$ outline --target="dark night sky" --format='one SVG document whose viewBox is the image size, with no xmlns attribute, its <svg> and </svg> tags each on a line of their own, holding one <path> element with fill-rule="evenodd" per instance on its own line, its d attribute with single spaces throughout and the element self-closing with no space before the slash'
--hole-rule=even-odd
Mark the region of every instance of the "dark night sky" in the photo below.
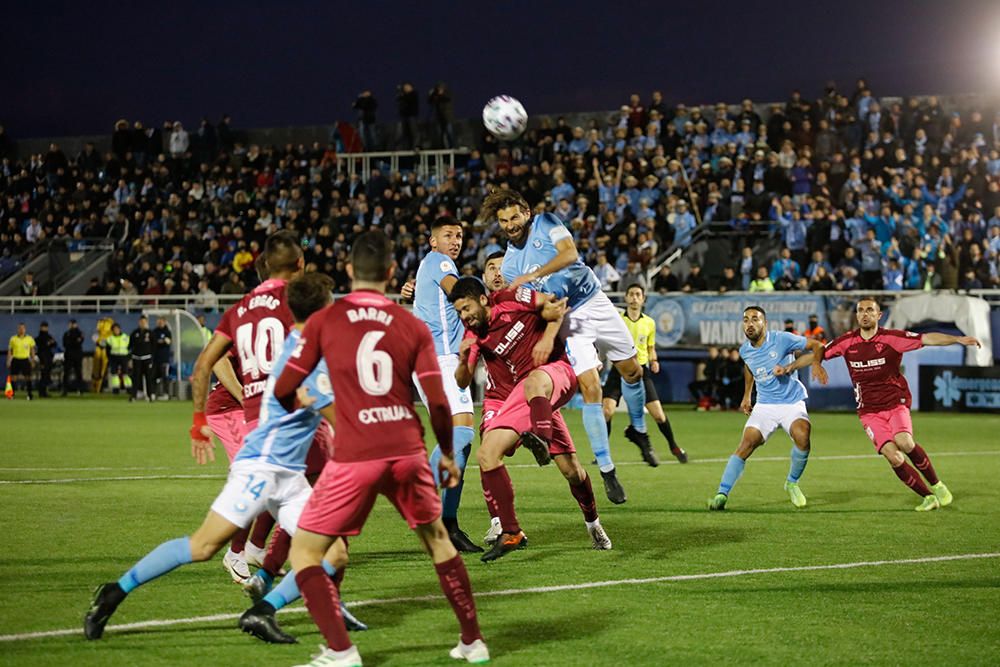
<svg viewBox="0 0 1000 667">
<path fill-rule="evenodd" d="M 876 94 L 1000 92 L 1000 0 L 874 0 L 739 2 L 624 2 L 612 12 L 612 2 L 441 2 L 242 2 L 220 1 L 151 3 L 7 2 L 0 46 L 0 123 L 15 137 L 108 133 L 118 117 L 157 123 L 176 118 L 193 128 L 203 114 L 214 120 L 228 110 L 239 128 L 323 123 L 354 118 L 349 104 L 361 89 L 370 86 L 380 103 L 380 120 L 395 120 L 394 87 L 407 78 L 424 94 L 439 78 L 452 86 L 458 116 L 476 115 L 487 98 L 500 92 L 518 96 L 530 113 L 616 108 L 635 90 L 646 100 L 651 89 L 661 88 L 671 102 L 735 101 L 746 95 L 762 101 L 783 100 L 795 86 L 813 98 L 830 78 L 846 91 L 860 74 L 868 77 Z"/>
</svg>

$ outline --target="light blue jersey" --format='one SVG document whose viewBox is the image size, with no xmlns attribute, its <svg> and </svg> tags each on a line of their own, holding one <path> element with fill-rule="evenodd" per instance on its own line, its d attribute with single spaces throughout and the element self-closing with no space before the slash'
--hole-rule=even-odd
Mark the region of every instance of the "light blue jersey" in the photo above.
<svg viewBox="0 0 1000 667">
<path fill-rule="evenodd" d="M 441 281 L 447 276 L 459 277 L 456 265 L 449 256 L 433 250 L 425 256 L 420 264 L 416 275 L 413 313 L 428 326 L 433 338 L 437 355 L 457 354 L 460 342 L 464 334 L 464 327 L 441 285 Z"/>
<path fill-rule="evenodd" d="M 779 376 L 773 374 L 774 366 L 785 365 L 793 360 L 792 352 L 806 349 L 806 339 L 801 336 L 782 331 L 766 331 L 763 343 L 759 348 L 755 347 L 747 339 L 739 349 L 739 353 L 754 377 L 757 391 L 757 402 L 764 404 L 794 404 L 807 398 L 807 391 L 795 374 Z"/>
<path fill-rule="evenodd" d="M 233 461 L 255 460 L 304 473 L 306 456 L 322 418 L 318 411 L 334 402 L 334 397 L 325 361 L 321 360 L 302 384 L 317 401 L 308 408 L 300 408 L 289 414 L 274 396 L 274 385 L 296 347 L 301 334 L 294 329 L 286 340 L 281 354 L 271 370 L 262 399 L 258 426 L 244 439 L 244 443 Z"/>
<path fill-rule="evenodd" d="M 572 239 L 571 233 L 553 214 L 543 213 L 534 217 L 524 246 L 520 248 L 509 242 L 501 267 L 501 273 L 508 282 L 536 270 L 550 261 L 557 255 L 556 243 L 563 239 Z M 573 264 L 555 273 L 532 282 L 531 286 L 536 290 L 551 294 L 559 298 L 568 297 L 568 307 L 574 308 L 585 303 L 602 290 L 600 282 L 590 268 L 585 265 L 582 259 L 578 258 Z"/>
</svg>

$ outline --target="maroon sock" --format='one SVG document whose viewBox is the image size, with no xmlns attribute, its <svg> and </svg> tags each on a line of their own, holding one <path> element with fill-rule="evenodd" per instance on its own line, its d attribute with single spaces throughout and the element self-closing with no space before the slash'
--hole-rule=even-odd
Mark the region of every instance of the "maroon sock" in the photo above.
<svg viewBox="0 0 1000 667">
<path fill-rule="evenodd" d="M 235 553 L 239 553 L 243 552 L 250 532 L 249 528 L 238 530 L 238 532 L 231 538 L 230 549 Z"/>
<path fill-rule="evenodd" d="M 598 517 L 596 506 L 596 500 L 593 491 L 589 475 L 578 485 L 569 484 L 570 489 L 573 496 L 578 503 L 586 521 L 590 522 L 597 521 Z"/>
<path fill-rule="evenodd" d="M 892 469 L 900 480 L 922 497 L 932 494 L 917 470 L 905 462 L 901 465 Z"/>
<path fill-rule="evenodd" d="M 441 588 L 449 601 L 460 624 L 461 630 L 461 641 L 467 645 L 482 637 L 478 622 L 471 584 L 465 565 L 460 556 L 456 555 L 450 560 L 435 564 L 435 568 L 439 577 Z"/>
<path fill-rule="evenodd" d="M 498 468 L 480 473 L 485 499 L 491 515 L 500 517 L 502 528 L 505 533 L 517 534 L 521 530 L 517 520 L 514 504 L 514 490 L 506 467 L 502 465 Z"/>
<path fill-rule="evenodd" d="M 529 403 L 531 424 L 531 432 L 543 438 L 549 442 L 552 438 L 552 406 L 549 400 L 541 395 L 530 399 Z"/>
<path fill-rule="evenodd" d="M 939 480 L 932 464 L 924 449 L 919 444 L 915 444 L 913 450 L 907 454 L 909 459 L 931 485 L 937 484 Z"/>
<path fill-rule="evenodd" d="M 261 549 L 267 546 L 267 538 L 275 524 L 275 520 L 270 513 L 265 511 L 257 517 L 250 535 L 249 540 L 253 545 Z"/>
<path fill-rule="evenodd" d="M 261 567 L 273 576 L 277 575 L 288 558 L 291 540 L 291 535 L 286 532 L 279 526 L 275 532 L 271 540 L 265 557 Z"/>
<path fill-rule="evenodd" d="M 322 567 L 317 565 L 305 568 L 295 573 L 296 580 L 306 607 L 330 648 L 337 651 L 348 650 L 352 645 L 347 632 L 341 612 L 339 596 L 335 587 L 330 578 Z"/>
</svg>

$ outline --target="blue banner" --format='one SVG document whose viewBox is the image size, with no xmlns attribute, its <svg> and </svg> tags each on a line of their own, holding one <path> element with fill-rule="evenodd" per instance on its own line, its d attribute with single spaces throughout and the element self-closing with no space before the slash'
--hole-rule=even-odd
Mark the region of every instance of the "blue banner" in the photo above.
<svg viewBox="0 0 1000 667">
<path fill-rule="evenodd" d="M 657 326 L 656 339 L 657 347 L 670 347 L 678 345 L 707 346 L 716 345 L 731 347 L 740 345 L 745 339 L 742 327 L 743 310 L 750 305 L 760 306 L 765 312 L 770 330 L 782 330 L 786 319 L 792 320 L 796 331 L 803 332 L 808 326 L 808 317 L 816 314 L 820 326 L 827 332 L 827 339 L 832 338 L 825 297 L 791 293 L 769 293 L 767 294 L 734 296 L 720 295 L 649 295 L 644 311 L 653 319 Z"/>
</svg>

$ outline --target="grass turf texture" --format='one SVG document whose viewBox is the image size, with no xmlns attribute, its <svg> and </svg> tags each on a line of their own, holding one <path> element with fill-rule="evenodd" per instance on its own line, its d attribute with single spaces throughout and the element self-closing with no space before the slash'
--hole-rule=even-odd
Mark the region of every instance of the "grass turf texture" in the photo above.
<svg viewBox="0 0 1000 667">
<path fill-rule="evenodd" d="M 593 552 L 579 512 L 556 468 L 512 467 L 519 514 L 532 546 L 489 565 L 466 558 L 475 592 L 676 575 L 995 552 L 1000 519 L 996 481 L 1000 466 L 1000 417 L 915 414 L 916 434 L 957 499 L 951 507 L 924 515 L 912 511 L 920 499 L 902 485 L 872 450 L 854 414 L 814 414 L 813 457 L 801 482 L 810 507 L 795 511 L 783 490 L 790 441 L 780 432 L 751 459 L 724 512 L 708 513 L 704 504 L 715 492 L 725 459 L 735 448 L 744 417 L 733 413 L 696 413 L 679 406 L 669 411 L 677 434 L 693 462 L 652 469 L 640 464 L 639 451 L 620 436 L 628 418 L 617 414 L 612 448 L 630 501 L 617 507 L 606 501 L 596 468 L 590 465 L 603 523 L 615 544 L 612 552 Z M 1000 558 L 832 570 L 789 572 L 481 597 L 477 602 L 483 629 L 496 665 L 791 663 L 822 664 L 871 663 L 984 664 L 997 659 L 1000 637 L 994 611 L 1000 608 Z M 94 585 L 115 579 L 160 541 L 192 532 L 222 486 L 226 468 L 221 446 L 215 464 L 199 468 L 189 456 L 187 403 L 138 404 L 86 398 L 0 402 L 4 466 L 0 479 L 9 481 L 195 475 L 207 478 L 69 482 L 58 484 L 0 484 L 0 499 L 7 515 L 0 581 L 0 634 L 79 628 Z M 352 541 L 352 562 L 343 587 L 346 602 L 433 595 L 433 601 L 377 603 L 354 608 L 373 630 L 354 636 L 367 665 L 445 664 L 459 631 L 427 558 L 389 503 L 380 499 L 363 535 Z M 297 611 L 279 616 L 284 629 L 300 637 L 298 646 L 268 646 L 238 632 L 234 619 L 107 632 L 102 641 L 86 642 L 81 634 L 0 643 L 3 665 L 61 665 L 294 664 L 305 661 L 322 639 L 298 602 Z M 188 566 L 135 591 L 120 608 L 110 624 L 239 613 L 250 604 L 219 565 L 221 554 L 209 563 Z M 479 542 L 488 523 L 475 468 L 470 468 L 461 515 L 462 526 Z M 585 461 L 591 458 L 577 411 L 566 416 Z M 650 419 L 651 436 L 664 461 L 673 461 Z M 518 453 L 511 463 L 530 464 L 530 454 Z"/>
</svg>

